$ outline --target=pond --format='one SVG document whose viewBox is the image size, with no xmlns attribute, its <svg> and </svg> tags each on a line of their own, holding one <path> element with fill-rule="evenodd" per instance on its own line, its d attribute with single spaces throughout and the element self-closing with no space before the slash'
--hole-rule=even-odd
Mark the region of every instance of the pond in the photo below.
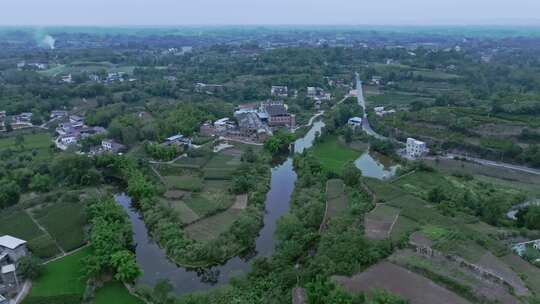
<svg viewBox="0 0 540 304">
<path fill-rule="evenodd" d="M 374 152 L 365 152 L 354 162 L 356 167 L 362 171 L 363 176 L 375 178 L 383 180 L 393 177 L 396 173 L 396 171 L 399 167 L 399 165 L 392 164 L 391 160 L 390 160 L 379 154 Z"/>
<path fill-rule="evenodd" d="M 293 167 L 293 161 L 291 155 L 283 161 L 275 165 L 271 171 L 271 182 L 270 189 L 266 196 L 264 220 L 264 225 L 255 241 L 255 248 L 243 256 L 232 258 L 223 265 L 202 269 L 190 269 L 178 266 L 167 257 L 165 253 L 151 238 L 147 229 L 137 210 L 132 207 L 130 198 L 124 194 L 117 195 L 116 200 L 127 212 L 132 223 L 136 248 L 137 261 L 143 273 L 138 283 L 153 286 L 160 280 L 167 279 L 174 287 L 175 293 L 179 295 L 192 292 L 208 290 L 214 287 L 228 283 L 232 277 L 240 275 L 249 271 L 251 262 L 255 256 L 271 256 L 275 245 L 274 236 L 278 219 L 289 211 L 291 197 L 297 177 Z M 295 152 L 300 153 L 312 146 L 316 133 L 321 131 L 324 122 L 315 122 L 312 127 L 303 138 L 298 139 L 294 145 Z"/>
</svg>

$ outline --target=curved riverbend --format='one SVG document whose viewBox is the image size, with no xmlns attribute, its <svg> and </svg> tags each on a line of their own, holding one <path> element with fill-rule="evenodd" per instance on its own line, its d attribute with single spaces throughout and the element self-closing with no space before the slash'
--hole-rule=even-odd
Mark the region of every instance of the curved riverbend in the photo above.
<svg viewBox="0 0 540 304">
<path fill-rule="evenodd" d="M 249 271 L 252 258 L 258 256 L 271 256 L 275 243 L 274 235 L 278 219 L 289 211 L 291 197 L 297 177 L 293 167 L 292 157 L 288 157 L 285 161 L 273 167 L 271 174 L 271 187 L 266 197 L 265 206 L 264 225 L 255 242 L 255 251 L 249 253 L 244 257 L 236 257 L 231 259 L 223 265 L 204 269 L 190 269 L 179 267 L 169 259 L 166 254 L 150 236 L 146 227 L 137 210 L 132 207 L 130 197 L 123 194 L 116 196 L 116 201 L 123 206 L 132 221 L 137 261 L 143 273 L 138 283 L 154 286 L 158 280 L 167 279 L 174 287 L 175 292 L 179 295 L 192 292 L 208 290 L 214 287 L 228 283 L 231 278 Z M 318 121 L 303 138 L 297 140 L 294 145 L 296 153 L 300 153 L 312 146 L 317 132 L 320 132 L 325 123 Z"/>
</svg>

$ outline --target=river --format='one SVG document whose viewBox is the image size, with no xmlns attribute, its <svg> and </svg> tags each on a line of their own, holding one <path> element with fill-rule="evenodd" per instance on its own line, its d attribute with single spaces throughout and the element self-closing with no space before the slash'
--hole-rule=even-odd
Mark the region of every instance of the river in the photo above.
<svg viewBox="0 0 540 304">
<path fill-rule="evenodd" d="M 179 267 L 168 259 L 164 251 L 151 239 L 145 225 L 138 212 L 131 205 L 131 199 L 124 194 L 116 196 L 116 200 L 127 211 L 132 223 L 136 248 L 137 261 L 143 273 L 138 283 L 154 286 L 156 282 L 162 279 L 167 279 L 174 287 L 175 293 L 179 295 L 192 292 L 208 290 L 214 287 L 228 283 L 233 276 L 249 272 L 251 260 L 257 256 L 271 256 L 275 245 L 274 235 L 277 225 L 277 220 L 289 211 L 291 197 L 297 177 L 293 167 L 293 161 L 291 155 L 282 162 L 274 166 L 271 170 L 271 186 L 266 198 L 265 206 L 264 225 L 255 242 L 255 251 L 249 253 L 244 257 L 236 257 L 231 259 L 223 265 L 213 267 L 206 269 L 190 269 Z M 303 138 L 298 139 L 293 146 L 296 153 L 300 153 L 312 146 L 316 134 L 321 131 L 324 123 L 319 121 L 314 123 L 312 127 Z"/>
</svg>

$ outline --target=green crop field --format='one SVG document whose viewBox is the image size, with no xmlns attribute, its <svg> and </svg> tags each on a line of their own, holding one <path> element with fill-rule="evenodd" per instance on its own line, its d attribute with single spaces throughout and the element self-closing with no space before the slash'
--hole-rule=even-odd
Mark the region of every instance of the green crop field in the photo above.
<svg viewBox="0 0 540 304">
<path fill-rule="evenodd" d="M 211 158 L 211 160 L 207 163 L 203 169 L 204 177 L 206 179 L 228 179 L 232 178 L 233 173 L 237 170 L 241 163 L 239 156 L 233 156 L 222 154 L 217 154 Z"/>
<path fill-rule="evenodd" d="M 311 150 L 314 156 L 319 159 L 324 169 L 330 171 L 340 174 L 344 168 L 346 164 L 357 159 L 361 154 L 360 152 L 350 149 L 345 146 L 338 141 L 337 137 L 329 137 L 322 142 L 315 145 Z"/>
<path fill-rule="evenodd" d="M 29 297 L 43 297 L 74 294 L 82 295 L 85 289 L 86 281 L 82 274 L 82 265 L 81 260 L 92 253 L 88 247 L 71 255 L 50 263 L 45 266 L 43 275 L 33 282 L 33 285 Z"/>
<path fill-rule="evenodd" d="M 228 209 L 228 210 L 209 217 L 198 222 L 194 224 L 187 226 L 185 230 L 192 239 L 199 241 L 208 241 L 216 238 L 222 233 L 226 232 L 238 218 L 241 211 L 233 209 Z"/>
<path fill-rule="evenodd" d="M 83 245 L 85 241 L 84 236 L 84 228 L 86 221 L 85 206 L 80 203 L 63 202 L 61 203 L 51 204 L 41 209 L 36 209 L 34 212 L 35 218 L 51 235 L 65 251 L 71 251 Z"/>
<path fill-rule="evenodd" d="M 96 304 L 110 304 L 112 300 L 116 304 L 143 304 L 143 301 L 130 294 L 123 284 L 117 281 L 107 283 L 102 287 L 96 291 L 95 297 L 93 303 Z"/>
<path fill-rule="evenodd" d="M 14 211 L 0 216 L 0 234 L 2 235 L 7 234 L 27 241 L 29 249 L 37 256 L 44 259 L 52 257 L 60 253 L 60 252 L 53 240 L 41 230 L 37 226 L 26 212 L 22 211 Z"/>
</svg>

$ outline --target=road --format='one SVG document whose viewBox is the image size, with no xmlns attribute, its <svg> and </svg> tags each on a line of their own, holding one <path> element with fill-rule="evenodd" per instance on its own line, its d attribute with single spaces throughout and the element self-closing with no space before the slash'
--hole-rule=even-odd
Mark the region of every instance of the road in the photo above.
<svg viewBox="0 0 540 304">
<path fill-rule="evenodd" d="M 519 171 L 536 175 L 540 175 L 540 170 L 524 166 L 516 165 L 500 162 L 483 159 L 465 156 L 463 155 L 448 153 L 444 157 L 449 159 L 460 158 L 483 165 L 504 168 Z"/>
<path fill-rule="evenodd" d="M 362 129 L 369 135 L 374 137 L 378 139 L 387 139 L 387 138 L 379 134 L 373 130 L 369 123 L 364 95 L 363 92 L 362 83 L 361 81 L 358 73 L 356 73 L 356 85 L 358 104 L 362 107 L 364 114 L 363 113 L 362 125 Z"/>
</svg>

